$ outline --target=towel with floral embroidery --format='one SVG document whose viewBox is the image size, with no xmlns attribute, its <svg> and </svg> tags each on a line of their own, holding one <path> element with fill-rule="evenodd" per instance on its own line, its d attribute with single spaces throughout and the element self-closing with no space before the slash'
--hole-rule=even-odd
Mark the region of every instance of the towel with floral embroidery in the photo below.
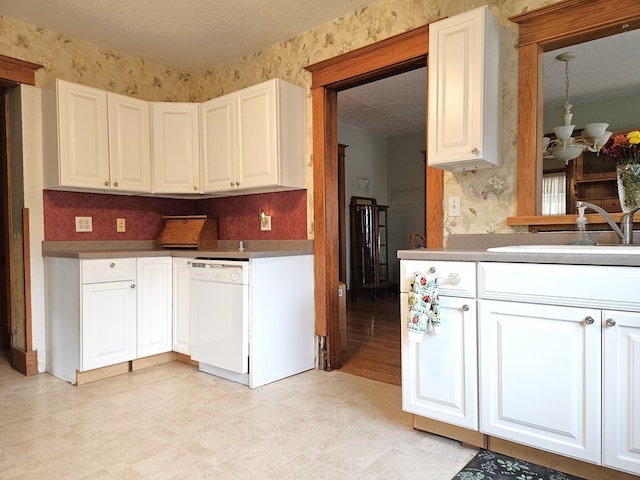
<svg viewBox="0 0 640 480">
<path fill-rule="evenodd" d="M 421 342 L 426 332 L 436 332 L 440 323 L 439 300 L 438 281 L 436 275 L 427 275 L 420 273 L 414 273 L 410 283 L 410 290 L 408 294 L 408 303 L 409 313 L 408 326 L 409 340 L 417 342 Z"/>
</svg>

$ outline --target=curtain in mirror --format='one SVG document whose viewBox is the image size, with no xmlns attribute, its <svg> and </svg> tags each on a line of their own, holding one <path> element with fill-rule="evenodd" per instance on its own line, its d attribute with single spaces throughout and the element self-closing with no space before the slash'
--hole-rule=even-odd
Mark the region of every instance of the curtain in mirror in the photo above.
<svg viewBox="0 0 640 480">
<path fill-rule="evenodd" d="M 542 215 L 562 215 L 566 214 L 566 177 L 565 173 L 560 172 L 558 173 L 543 174 L 542 188 L 543 192 L 542 199 Z"/>
</svg>

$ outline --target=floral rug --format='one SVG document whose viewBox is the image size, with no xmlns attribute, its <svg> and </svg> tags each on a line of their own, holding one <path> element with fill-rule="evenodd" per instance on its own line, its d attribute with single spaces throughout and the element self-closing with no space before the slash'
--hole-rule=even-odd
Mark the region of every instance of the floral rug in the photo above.
<svg viewBox="0 0 640 480">
<path fill-rule="evenodd" d="M 510 457 L 486 450 L 482 450 L 451 480 L 584 480 L 579 477 L 574 476 L 553 470 L 521 460 Z"/>
</svg>

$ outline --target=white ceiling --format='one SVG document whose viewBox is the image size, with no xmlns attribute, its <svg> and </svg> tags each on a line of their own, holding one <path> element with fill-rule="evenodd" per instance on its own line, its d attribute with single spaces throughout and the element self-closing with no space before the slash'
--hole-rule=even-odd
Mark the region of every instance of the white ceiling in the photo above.
<svg viewBox="0 0 640 480">
<path fill-rule="evenodd" d="M 0 15 L 12 18 L 144 59 L 182 72 L 193 73 L 257 51 L 295 36 L 312 28 L 358 10 L 377 0 L 0 0 Z"/>
</svg>

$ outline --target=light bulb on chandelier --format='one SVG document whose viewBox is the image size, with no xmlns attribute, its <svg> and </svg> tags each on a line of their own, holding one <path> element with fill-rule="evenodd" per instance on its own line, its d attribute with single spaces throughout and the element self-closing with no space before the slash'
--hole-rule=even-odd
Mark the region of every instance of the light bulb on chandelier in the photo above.
<svg viewBox="0 0 640 480">
<path fill-rule="evenodd" d="M 575 126 L 571 123 L 573 115 L 571 111 L 573 105 L 569 103 L 569 62 L 576 58 L 576 54 L 572 52 L 565 52 L 558 55 L 556 59 L 565 63 L 565 102 L 563 106 L 563 125 L 554 127 L 554 132 L 557 139 L 552 140 L 548 137 L 543 137 L 543 156 L 550 156 L 567 162 L 578 157 L 583 151 L 587 149 L 592 152 L 597 152 L 601 149 L 611 136 L 612 132 L 606 130 L 609 125 L 608 123 L 592 123 L 585 126 L 587 133 L 587 138 L 580 136 L 572 136 Z"/>
</svg>

